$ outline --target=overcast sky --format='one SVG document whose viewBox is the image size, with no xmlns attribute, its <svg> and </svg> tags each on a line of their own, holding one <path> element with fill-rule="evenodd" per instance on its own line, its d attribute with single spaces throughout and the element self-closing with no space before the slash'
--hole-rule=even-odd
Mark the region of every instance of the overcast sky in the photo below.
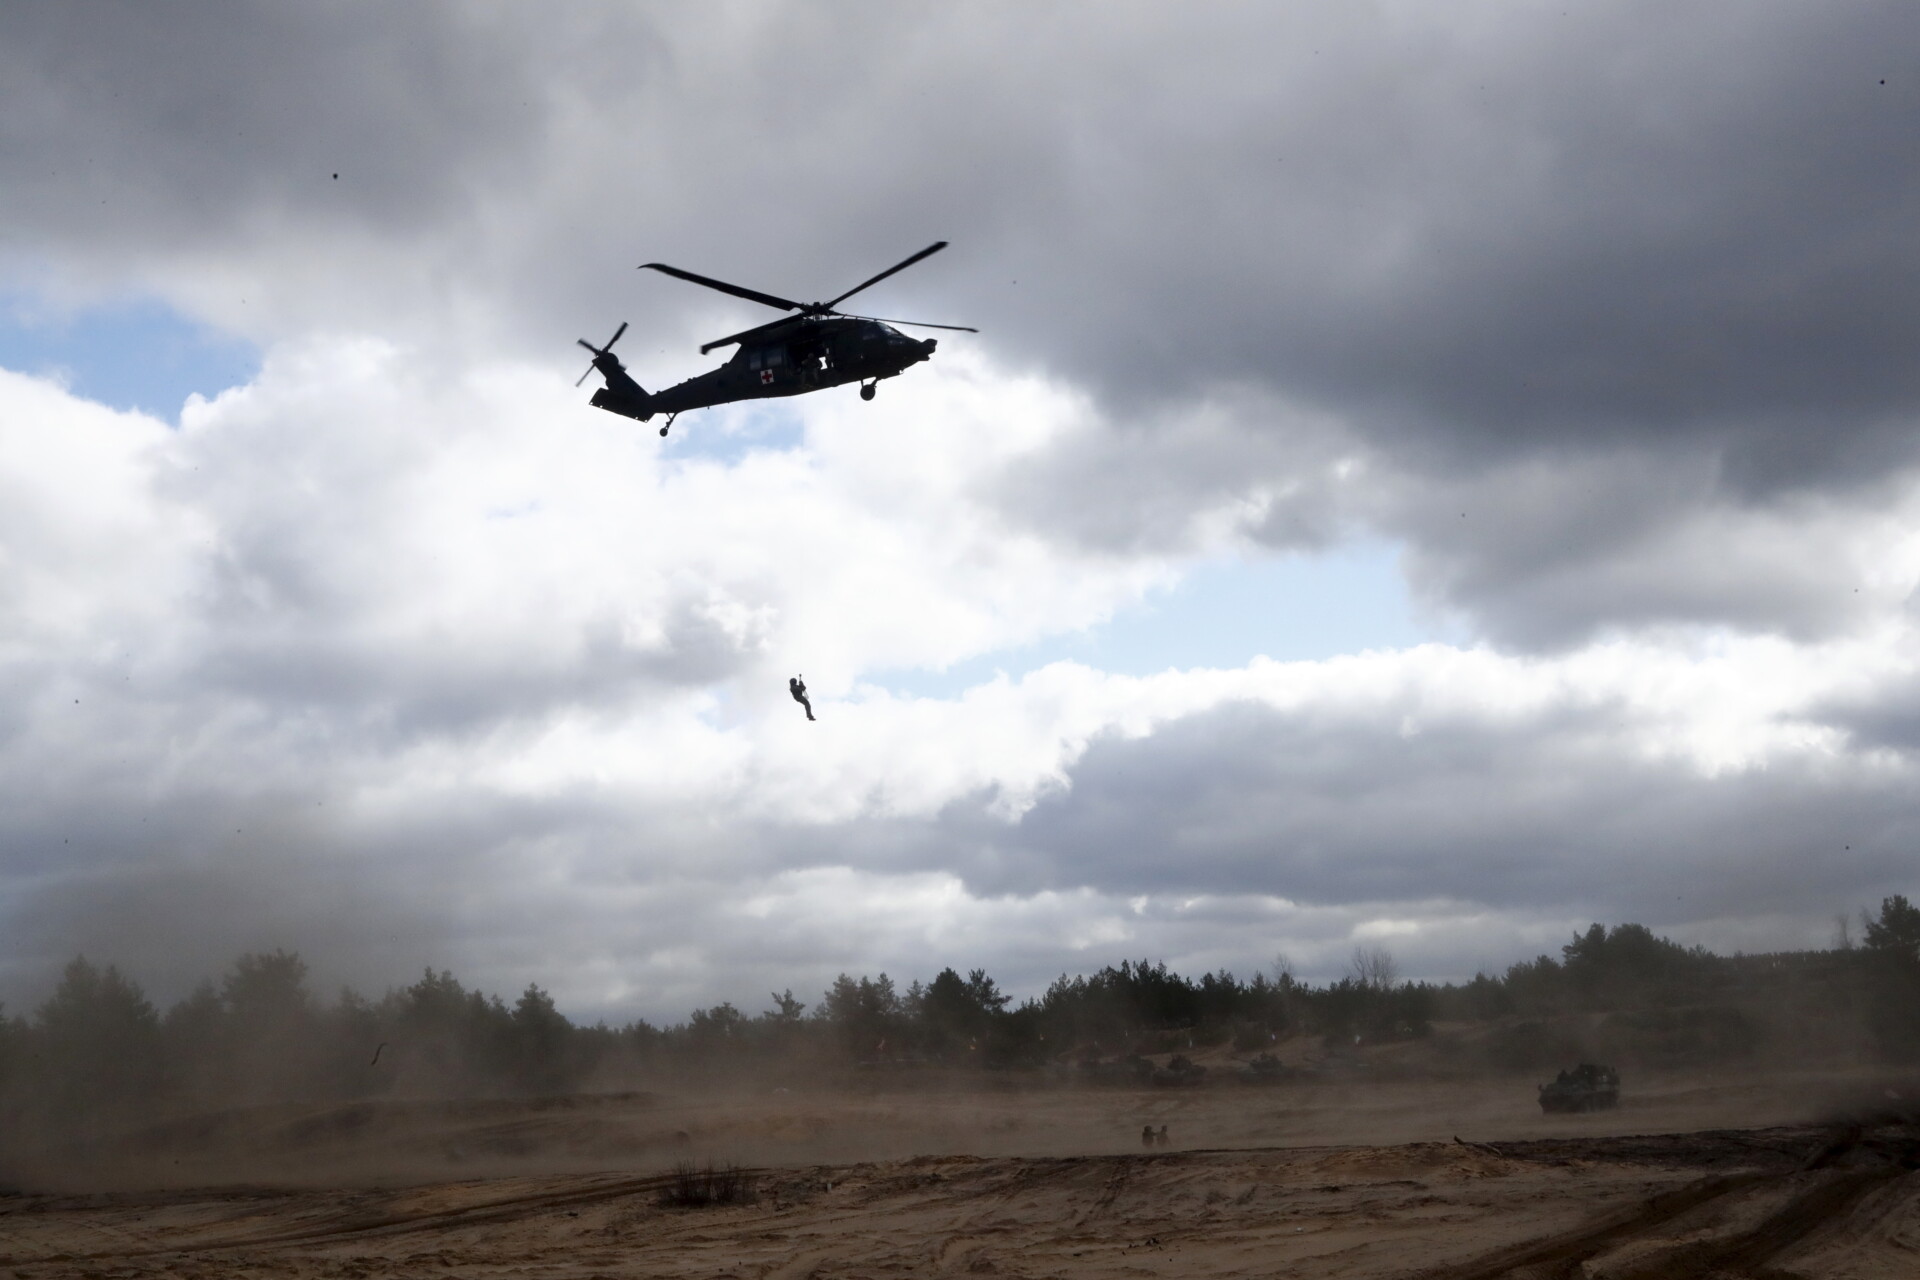
<svg viewBox="0 0 1920 1280">
<path fill-rule="evenodd" d="M 1920 79 L 1920 29 L 1908 4 L 779 4 L 49 4 L 0 7 L 0 1000 L 28 1012 L 73 953 L 120 964 L 169 1001 L 246 950 L 297 948 L 321 982 L 377 992 L 432 966 L 507 995 L 538 981 L 575 1017 L 670 1020 L 725 999 L 755 1013 L 782 987 L 811 1002 L 834 974 L 984 968 L 1017 994 L 1126 958 L 1337 978 L 1357 945 L 1387 945 L 1409 976 L 1457 979 L 1557 948 L 1588 921 L 1630 921 L 1726 951 L 1825 945 L 1838 914 L 1920 887 Z M 671 435 L 590 408 L 577 339 L 610 336 L 650 390 L 711 367 L 696 346 L 772 313 L 635 266 L 659 260 L 787 297 L 828 298 L 938 238 L 953 246 L 857 299 L 877 314 L 976 326 L 863 404 L 851 388 L 684 415 Z M 814 724 L 785 695 L 794 672 L 814 691 Z"/>
</svg>

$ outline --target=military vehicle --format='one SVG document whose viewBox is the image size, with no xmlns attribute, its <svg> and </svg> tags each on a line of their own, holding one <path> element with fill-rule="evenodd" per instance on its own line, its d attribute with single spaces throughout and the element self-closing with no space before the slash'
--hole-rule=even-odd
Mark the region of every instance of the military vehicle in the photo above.
<svg viewBox="0 0 1920 1280">
<path fill-rule="evenodd" d="M 1601 1065 L 1584 1063 L 1571 1070 L 1561 1070 L 1555 1080 L 1538 1087 L 1539 1103 L 1544 1113 L 1565 1112 L 1581 1112 L 1613 1108 L 1617 1105 L 1619 1096 L 1619 1077 L 1616 1069 Z"/>
<path fill-rule="evenodd" d="M 1239 1078 L 1245 1083 L 1259 1085 L 1282 1083 L 1298 1074 L 1282 1063 L 1276 1055 L 1269 1052 L 1260 1054 L 1245 1064 Z"/>
<path fill-rule="evenodd" d="M 1184 1055 L 1174 1055 L 1166 1067 L 1155 1070 L 1151 1073 L 1151 1083 L 1157 1087 L 1183 1087 L 1199 1085 L 1207 1072 L 1207 1067 L 1192 1062 Z"/>
</svg>

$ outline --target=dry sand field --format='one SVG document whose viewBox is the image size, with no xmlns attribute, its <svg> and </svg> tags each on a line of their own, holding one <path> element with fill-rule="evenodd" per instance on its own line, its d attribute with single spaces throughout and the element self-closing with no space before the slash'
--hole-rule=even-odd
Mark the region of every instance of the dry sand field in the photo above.
<svg viewBox="0 0 1920 1280">
<path fill-rule="evenodd" d="M 0 1277 L 726 1277 L 1082 1276 L 1517 1277 L 1920 1277 L 1920 1134 L 1901 1086 L 1867 1078 L 1670 1076 L 1628 1080 L 1622 1107 L 1607 1113 L 1542 1116 L 1525 1081 L 1303 1083 L 1168 1090 L 909 1086 L 741 1091 L 704 1097 L 632 1093 L 531 1100 L 382 1102 L 241 1110 L 177 1119 L 79 1154 L 21 1162 L 0 1202 Z M 746 1168 L 752 1201 L 690 1208 L 661 1203 L 680 1162 Z M 1168 1127 L 1167 1146 L 1142 1147 L 1144 1125 Z"/>
</svg>

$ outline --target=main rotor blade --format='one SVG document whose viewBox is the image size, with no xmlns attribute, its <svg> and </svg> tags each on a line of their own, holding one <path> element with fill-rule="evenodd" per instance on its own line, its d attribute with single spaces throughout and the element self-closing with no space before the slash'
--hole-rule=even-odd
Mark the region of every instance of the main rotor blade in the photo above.
<svg viewBox="0 0 1920 1280">
<path fill-rule="evenodd" d="M 824 304 L 818 304 L 824 309 L 831 309 L 846 299 L 890 276 L 947 247 L 948 242 L 940 241 L 918 252 L 861 284 Z"/>
<path fill-rule="evenodd" d="M 977 329 L 972 327 L 916 322 L 868 316 L 850 316 L 846 318 L 876 320 L 882 323 L 939 329 L 979 333 Z"/>
<path fill-rule="evenodd" d="M 640 264 L 639 269 L 654 269 L 662 273 L 748 300 L 754 301 L 783 310 L 804 310 L 803 304 L 699 275 L 661 263 Z"/>
<path fill-rule="evenodd" d="M 715 348 L 749 340 L 795 322 L 798 317 L 784 317 L 729 336 L 703 344 L 700 348 L 701 355 L 707 354 Z"/>
</svg>

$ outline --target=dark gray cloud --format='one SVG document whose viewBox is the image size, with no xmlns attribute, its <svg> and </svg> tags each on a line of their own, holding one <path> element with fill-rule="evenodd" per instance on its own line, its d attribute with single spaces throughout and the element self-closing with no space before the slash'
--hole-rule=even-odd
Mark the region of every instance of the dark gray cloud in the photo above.
<svg viewBox="0 0 1920 1280">
<path fill-rule="evenodd" d="M 1108 897 L 1261 894 L 1316 908 L 1356 903 L 1448 902 L 1500 912 L 1625 916 L 1662 926 L 1708 918 L 1790 915 L 1813 901 L 1838 909 L 1901 889 L 1920 822 L 1907 773 L 1812 759 L 1715 774 L 1643 753 L 1624 706 L 1562 704 L 1516 720 L 1425 716 L 1412 702 L 1372 714 L 1294 713 L 1242 702 L 1181 718 L 1146 737 L 1099 739 L 1069 770 L 1070 785 L 1046 795 L 1012 827 L 986 813 L 992 794 L 956 803 L 922 836 L 918 824 L 861 824 L 832 833 L 842 857 L 869 869 L 950 868 L 981 896 L 1090 889 Z M 808 843 L 796 834 L 786 847 L 803 852 Z"/>
<path fill-rule="evenodd" d="M 1737 630 L 1819 640 L 1855 629 L 1886 603 L 1860 589 L 1875 573 L 1869 558 L 1877 540 L 1863 530 L 1876 514 L 1897 512 L 1914 471 L 1884 474 L 1846 496 L 1803 489 L 1758 502 L 1728 491 L 1725 458 L 1708 449 L 1614 450 L 1511 461 L 1449 480 L 1405 474 L 1376 492 L 1377 512 L 1408 539 L 1403 567 L 1416 594 L 1434 606 L 1468 611 L 1482 631 L 1512 646 L 1554 649 L 1640 629 L 1705 623 Z"/>
<path fill-rule="evenodd" d="M 792 296 L 828 296 L 937 234 L 955 239 L 951 255 L 887 286 L 886 302 L 986 325 L 990 344 L 1098 388 L 1115 410 L 1188 401 L 1217 385 L 1250 382 L 1335 410 L 1395 449 L 1458 465 L 1576 441 L 1661 443 L 1680 431 L 1723 441 L 1742 481 L 1763 491 L 1872 465 L 1915 408 L 1916 252 L 1904 230 L 1916 183 L 1920 88 L 1901 79 L 1920 39 L 1898 3 L 1676 12 L 1654 5 L 1314 14 L 1224 6 L 1101 6 L 1099 22 L 1080 11 L 985 7 L 907 16 L 880 6 L 709 15 L 637 10 L 548 15 L 453 6 L 252 8 L 32 7 L 8 14 L 7 237 L 20 247 L 88 255 L 243 248 L 263 273 L 318 249 L 349 268 L 373 251 L 422 254 L 411 280 L 373 284 L 372 308 L 397 287 L 473 296 L 495 309 L 584 324 L 582 294 L 649 315 L 738 314 L 742 305 L 634 274 L 629 260 L 662 255 Z M 107 203 L 88 206 L 74 177 L 88 172 Z M 1796 445 L 1810 423 L 1824 429 L 1818 452 Z M 282 239 L 234 246 L 249 227 Z"/>
<path fill-rule="evenodd" d="M 1073 789 L 1042 800 L 1011 840 L 1018 858 L 982 889 L 1091 880 L 1109 893 L 1260 891 L 1306 903 L 1436 899 L 1475 901 L 1494 909 L 1554 907 L 1575 914 L 1607 907 L 1658 923 L 1717 915 L 1791 911 L 1818 893 L 1842 905 L 1900 883 L 1920 818 L 1905 779 L 1837 778 L 1825 767 L 1787 765 L 1720 778 L 1700 777 L 1669 762 L 1638 760 L 1615 739 L 1620 715 L 1613 708 L 1553 712 L 1521 725 L 1427 723 L 1404 737 L 1393 725 L 1303 720 L 1266 708 L 1240 705 L 1193 717 L 1143 740 L 1096 743 L 1073 770 Z"/>
<path fill-rule="evenodd" d="M 1011 519 L 1071 544 L 1109 554 L 1152 554 L 1198 547 L 1220 532 L 1202 527 L 1223 508 L 1243 508 L 1234 521 L 1257 541 L 1281 550 L 1324 547 L 1351 533 L 1364 515 L 1353 485 L 1342 481 L 1338 470 L 1361 447 L 1350 430 L 1247 388 L 1221 388 L 1196 410 L 1101 422 L 1098 429 L 1080 432 L 995 476 L 988 497 Z"/>
<path fill-rule="evenodd" d="M 0 242 L 30 254 L 56 245 L 122 270 L 145 254 L 202 253 L 240 237 L 234 248 L 298 253 L 341 231 L 417 235 L 467 222 L 482 184 L 512 181 L 516 159 L 538 148 L 552 92 L 541 65 L 527 58 L 518 23 L 480 10 L 428 5 L 393 10 L 357 3 L 328 2 L 270 11 L 216 0 L 170 11 L 136 3 L 86 3 L 70 9 L 20 7 L 0 17 L 0 164 L 11 193 Z M 645 62 L 644 22 L 635 17 L 630 51 L 638 67 Z M 260 244 L 274 234 L 310 236 L 306 243 Z"/>
<path fill-rule="evenodd" d="M 1846 731 L 1855 747 L 1864 750 L 1889 750 L 1904 754 L 1910 759 L 1920 753 L 1920 679 L 1909 673 L 1903 676 L 1875 682 L 1845 695 L 1828 699 L 1818 710 L 1822 719 Z"/>
</svg>

